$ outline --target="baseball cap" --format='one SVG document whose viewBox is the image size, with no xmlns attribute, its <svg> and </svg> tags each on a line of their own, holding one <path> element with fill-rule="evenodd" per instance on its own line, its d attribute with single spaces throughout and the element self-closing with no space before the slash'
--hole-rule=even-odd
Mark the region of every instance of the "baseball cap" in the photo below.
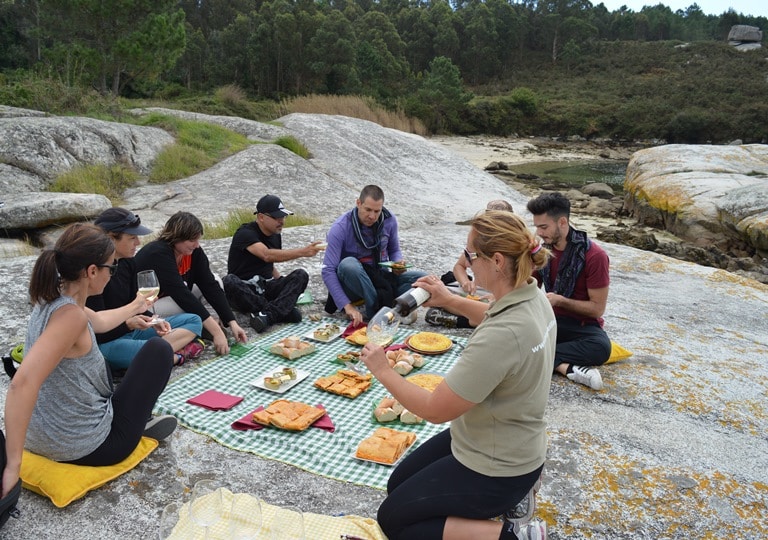
<svg viewBox="0 0 768 540">
<path fill-rule="evenodd" d="M 281 200 L 277 196 L 271 195 L 264 195 L 258 202 L 256 212 L 253 214 L 267 214 L 274 218 L 279 218 L 295 214 L 285 208 Z"/>
<path fill-rule="evenodd" d="M 115 207 L 104 211 L 95 219 L 94 224 L 98 226 L 107 232 L 122 233 L 140 235 L 146 235 L 152 232 L 150 229 L 142 225 L 139 216 L 123 208 Z"/>
</svg>

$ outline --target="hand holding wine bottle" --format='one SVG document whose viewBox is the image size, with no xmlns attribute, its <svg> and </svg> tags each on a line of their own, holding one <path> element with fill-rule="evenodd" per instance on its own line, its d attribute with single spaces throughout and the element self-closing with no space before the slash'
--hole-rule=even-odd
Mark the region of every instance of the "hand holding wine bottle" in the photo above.
<svg viewBox="0 0 768 540">
<path fill-rule="evenodd" d="M 383 307 L 370 319 L 367 331 L 368 342 L 383 346 L 388 344 L 393 341 L 398 329 L 402 318 L 408 315 L 429 299 L 430 295 L 428 291 L 420 287 L 415 287 L 410 289 L 396 298 L 394 307 Z"/>
</svg>

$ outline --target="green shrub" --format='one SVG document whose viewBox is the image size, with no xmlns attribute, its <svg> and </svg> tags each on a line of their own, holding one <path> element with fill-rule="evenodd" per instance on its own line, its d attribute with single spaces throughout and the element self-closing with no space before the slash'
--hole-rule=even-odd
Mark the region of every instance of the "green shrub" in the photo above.
<svg viewBox="0 0 768 540">
<path fill-rule="evenodd" d="M 111 166 L 98 164 L 92 165 L 78 166 L 58 176 L 50 187 L 48 191 L 64 193 L 91 193 L 103 195 L 110 199 L 113 205 L 119 205 L 123 202 L 121 198 L 124 190 L 134 185 L 139 179 L 139 173 L 123 165 L 116 164 Z"/>
<path fill-rule="evenodd" d="M 311 158 L 311 153 L 302 143 L 292 136 L 282 136 L 272 142 L 273 143 L 289 150 L 299 156 L 306 159 Z"/>
<path fill-rule="evenodd" d="M 536 114 L 539 108 L 539 100 L 535 93 L 531 89 L 524 87 L 516 87 L 506 96 L 502 97 L 501 100 L 513 108 L 518 110 L 524 115 L 530 116 Z"/>
<path fill-rule="evenodd" d="M 711 136 L 710 129 L 712 124 L 712 120 L 709 116 L 706 111 L 696 110 L 684 110 L 677 114 L 667 123 L 665 137 L 669 143 L 676 143 L 697 144 L 711 140 Z"/>
</svg>

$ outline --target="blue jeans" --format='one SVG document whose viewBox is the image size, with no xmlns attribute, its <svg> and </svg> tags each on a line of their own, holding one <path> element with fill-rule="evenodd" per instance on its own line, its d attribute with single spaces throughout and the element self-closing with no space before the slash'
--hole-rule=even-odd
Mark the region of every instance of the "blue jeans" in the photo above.
<svg viewBox="0 0 768 540">
<path fill-rule="evenodd" d="M 134 330 L 125 334 L 119 338 L 105 343 L 99 344 L 99 348 L 112 369 L 126 369 L 130 364 L 138 352 L 150 338 L 157 337 L 156 330 L 152 327 L 144 330 Z M 197 314 L 184 313 L 176 315 L 170 315 L 165 318 L 172 328 L 188 330 L 198 336 L 202 331 L 202 323 L 200 318 Z"/>
<path fill-rule="evenodd" d="M 366 318 L 371 319 L 380 308 L 376 289 L 363 268 L 363 264 L 353 257 L 347 257 L 340 262 L 336 270 L 337 275 L 345 293 L 354 301 L 360 299 L 364 301 Z M 409 270 L 397 276 L 397 296 L 406 292 L 417 279 L 426 275 L 425 271 Z"/>
</svg>

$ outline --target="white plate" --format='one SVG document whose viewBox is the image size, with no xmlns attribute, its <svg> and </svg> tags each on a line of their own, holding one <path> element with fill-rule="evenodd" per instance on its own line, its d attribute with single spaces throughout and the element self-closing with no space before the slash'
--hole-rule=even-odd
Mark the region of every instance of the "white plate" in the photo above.
<svg viewBox="0 0 768 540">
<path fill-rule="evenodd" d="M 391 463 L 387 463 L 358 457 L 355 452 L 352 455 L 353 458 L 359 461 L 368 462 L 391 467 L 396 465 L 408 454 L 410 450 L 416 442 L 415 439 L 404 451 L 401 455 L 395 462 Z"/>
<path fill-rule="evenodd" d="M 351 454 L 353 458 L 359 461 L 368 462 L 376 464 L 385 466 L 392 467 L 398 464 L 408 453 L 412 445 L 406 449 L 403 453 L 396 461 L 392 463 L 388 463 L 372 460 L 362 458 L 358 457 L 354 454 Z"/>
<path fill-rule="evenodd" d="M 281 394 L 284 393 L 309 376 L 309 372 L 304 370 L 296 369 L 297 378 L 282 385 L 277 389 L 273 389 L 269 388 L 264 385 L 264 378 L 272 376 L 274 373 L 282 371 L 282 365 L 262 374 L 258 379 L 250 382 L 250 384 L 259 388 L 272 392 Z"/>
<path fill-rule="evenodd" d="M 319 339 L 314 336 L 314 331 L 320 328 L 323 328 L 327 326 L 327 324 L 323 324 L 303 335 L 304 338 L 312 340 L 316 342 L 327 343 L 333 341 L 339 337 L 344 332 L 345 328 L 339 327 L 338 333 L 331 334 L 327 340 Z"/>
</svg>

